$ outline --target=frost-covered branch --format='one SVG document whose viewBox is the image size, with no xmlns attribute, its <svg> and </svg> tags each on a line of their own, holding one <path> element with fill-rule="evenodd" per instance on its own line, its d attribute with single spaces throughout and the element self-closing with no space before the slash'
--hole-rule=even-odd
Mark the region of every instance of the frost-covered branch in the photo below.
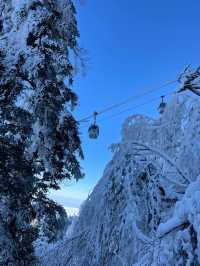
<svg viewBox="0 0 200 266">
<path fill-rule="evenodd" d="M 184 71 L 180 76 L 178 80 L 182 85 L 178 92 L 182 92 L 186 90 L 189 90 L 195 94 L 199 96 L 200 96 L 200 67 L 193 71 L 190 66 L 187 66 Z"/>
<path fill-rule="evenodd" d="M 169 234 L 170 233 L 176 230 L 182 228 L 180 227 L 185 227 L 189 225 L 188 221 L 186 220 L 182 220 L 177 217 L 175 217 L 170 219 L 165 223 L 160 224 L 158 228 L 157 233 L 158 238 L 162 238 Z"/>
<path fill-rule="evenodd" d="M 173 161 L 170 157 L 156 148 L 149 146 L 149 145 L 138 142 L 132 142 L 133 145 L 135 145 L 143 147 L 156 154 L 163 158 L 164 160 L 168 162 L 171 166 L 175 168 L 181 177 L 188 183 L 190 183 L 190 181 L 179 168 Z"/>
</svg>

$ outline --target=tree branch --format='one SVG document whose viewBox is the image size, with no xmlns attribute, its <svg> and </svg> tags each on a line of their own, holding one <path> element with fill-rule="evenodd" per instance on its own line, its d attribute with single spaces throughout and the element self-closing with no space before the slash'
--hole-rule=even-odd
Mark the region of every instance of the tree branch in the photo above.
<svg viewBox="0 0 200 266">
<path fill-rule="evenodd" d="M 188 183 L 190 183 L 190 181 L 179 168 L 173 161 L 170 157 L 157 149 L 153 147 L 151 147 L 146 144 L 145 144 L 138 142 L 132 142 L 133 145 L 137 145 L 148 149 L 150 151 L 151 151 L 156 154 L 163 158 L 164 160 L 168 162 L 171 166 L 175 168 L 179 175 Z"/>
</svg>

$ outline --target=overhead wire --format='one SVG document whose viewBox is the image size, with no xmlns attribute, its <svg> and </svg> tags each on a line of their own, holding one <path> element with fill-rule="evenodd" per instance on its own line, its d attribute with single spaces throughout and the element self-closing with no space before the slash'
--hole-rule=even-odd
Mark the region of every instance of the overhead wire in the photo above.
<svg viewBox="0 0 200 266">
<path fill-rule="evenodd" d="M 177 82 L 179 80 L 175 79 L 177 80 L 169 81 L 157 87 L 147 91 L 132 96 L 123 101 L 112 105 L 99 111 L 97 111 L 98 115 L 98 116 L 111 111 L 112 110 L 128 104 L 129 103 L 136 100 L 137 99 L 152 93 L 158 91 L 163 88 L 167 86 L 171 85 Z M 94 117 L 94 114 L 93 114 L 86 116 L 86 117 L 79 120 L 78 122 L 80 123 L 84 122 L 88 122 L 88 120 Z"/>
<path fill-rule="evenodd" d="M 121 111 L 110 116 L 109 117 L 103 118 L 99 120 L 98 121 L 98 122 L 102 122 L 106 120 L 114 118 L 120 115 L 125 113 L 126 112 L 131 111 L 138 108 L 142 106 L 148 105 L 148 104 L 156 101 L 160 99 L 160 96 L 156 96 L 158 97 L 155 97 L 145 102 L 131 107 Z M 173 90 L 172 92 L 166 93 L 165 92 L 165 96 L 167 96 L 171 95 L 175 93 Z"/>
<path fill-rule="evenodd" d="M 100 123 L 114 118 L 120 116 L 120 115 L 125 113 L 126 112 L 131 111 L 135 109 L 139 109 L 137 108 L 147 105 L 160 99 L 160 96 L 156 96 L 158 97 L 155 97 L 147 101 L 131 107 L 123 110 L 110 116 L 103 118 L 99 120 L 98 119 L 98 123 Z M 165 96 L 169 96 L 175 94 L 175 93 L 176 92 L 172 91 L 168 93 L 165 93 Z M 87 123 L 81 126 L 85 127 L 88 127 L 89 125 L 89 121 L 87 121 Z"/>
</svg>

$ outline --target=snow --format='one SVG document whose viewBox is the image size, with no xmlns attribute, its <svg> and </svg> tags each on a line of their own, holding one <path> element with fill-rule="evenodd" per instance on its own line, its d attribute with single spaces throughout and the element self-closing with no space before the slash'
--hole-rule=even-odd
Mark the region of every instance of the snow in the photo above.
<svg viewBox="0 0 200 266">
<path fill-rule="evenodd" d="M 160 224 L 157 231 L 159 236 L 161 236 L 173 229 L 187 222 L 189 222 L 195 226 L 196 228 L 196 224 L 195 219 L 199 219 L 200 209 L 200 200 L 199 202 L 200 196 L 200 176 L 199 176 L 196 181 L 192 182 L 187 188 L 183 198 L 179 201 L 176 203 L 173 217 L 166 222 L 167 223 Z M 199 228 L 197 228 L 197 232 L 200 233 Z"/>
<path fill-rule="evenodd" d="M 200 124 L 200 103 L 198 99 L 187 95 L 175 95 L 170 101 L 164 114 L 156 120 L 139 115 L 130 116 L 125 122 L 122 129 L 122 142 L 110 146 L 113 153 L 113 158 L 106 168 L 103 176 L 81 208 L 79 215 L 67 239 L 54 247 L 52 254 L 47 254 L 51 261 L 48 265 L 65 265 L 76 266 L 80 265 L 139 266 L 145 266 L 193 265 L 199 265 L 200 261 L 200 166 L 200 148 L 199 144 Z M 46 265 L 46 261 L 44 257 L 42 265 Z M 54 255 L 64 251 L 61 256 Z"/>
<path fill-rule="evenodd" d="M 35 92 L 31 89 L 26 88 L 26 89 L 23 90 L 20 94 L 21 95 L 18 95 L 16 100 L 15 103 L 16 107 L 20 108 L 31 113 L 33 112 L 32 104 L 31 103 L 31 99 L 34 93 Z"/>
<path fill-rule="evenodd" d="M 172 229 L 177 227 L 181 225 L 182 223 L 183 225 L 183 220 L 182 220 L 178 217 L 174 217 L 170 219 L 165 223 L 161 223 L 158 228 L 157 231 L 157 236 L 160 237 L 161 237 L 167 233 L 169 233 Z"/>
<path fill-rule="evenodd" d="M 79 208 L 73 207 L 65 207 L 65 209 L 67 213 L 67 214 L 69 217 L 74 216 L 78 216 L 79 214 Z"/>
<path fill-rule="evenodd" d="M 128 117 L 123 125 L 121 133 L 121 142 L 110 146 L 113 156 L 112 160 L 108 164 L 100 180 L 81 208 L 66 207 L 66 212 L 72 221 L 63 239 L 51 244 L 38 238 L 35 250 L 39 258 L 39 266 L 63 266 L 67 265 L 74 266 L 137 266 L 200 265 L 200 140 L 200 98 L 186 93 L 174 95 L 168 104 L 164 114 L 156 119 L 138 114 Z M 17 80 L 20 89 L 14 100 L 13 105 L 34 115 L 36 103 L 40 101 L 45 84 L 38 79 L 38 69 L 44 59 L 36 48 L 27 46 L 27 38 L 30 32 L 50 14 L 47 9 L 39 7 L 39 16 L 33 9 L 26 13 L 32 1 L 26 0 L 12 0 L 6 2 L 1 1 L 0 8 L 4 17 L 3 32 L 0 47 L 5 54 L 5 64 L 10 71 L 0 81 L 6 84 L 6 79 L 12 80 L 14 67 L 19 64 L 20 55 L 27 59 L 22 63 L 20 73 L 29 70 L 26 80 L 18 75 Z M 30 140 L 31 144 L 27 150 L 27 156 L 32 156 L 36 150 L 47 171 L 53 171 L 49 160 L 49 152 L 53 146 L 51 139 L 47 137 L 42 142 L 40 136 L 48 136 L 46 124 L 47 120 L 45 115 L 45 123 L 41 124 L 39 117 L 35 118 L 32 127 L 33 134 Z M 57 80 L 63 80 L 63 70 L 68 63 L 68 58 L 65 44 L 47 38 L 43 36 L 40 41 L 42 45 L 47 43 L 54 47 L 59 46 L 64 51 L 63 55 L 54 52 L 52 56 L 57 65 Z M 71 18 L 69 1 L 57 1 L 58 9 L 67 11 L 62 16 L 67 19 L 65 23 L 56 26 L 61 36 L 62 30 L 67 28 Z M 2 243 L 8 248 L 0 254 L 5 257 L 10 245 L 2 225 L 4 217 L 8 217 L 6 206 L 0 201 L 2 211 L 5 215 L 0 223 L 0 230 L 2 234 Z M 64 123 L 66 116 L 70 116 L 68 104 L 64 104 L 64 109 L 60 113 L 58 127 Z M 15 141 L 20 140 L 21 136 L 17 133 L 14 137 Z M 10 124 L 10 120 L 5 120 L 3 124 Z M 10 137 L 9 130 L 4 137 Z M 43 115 L 47 114 L 47 107 Z"/>
</svg>

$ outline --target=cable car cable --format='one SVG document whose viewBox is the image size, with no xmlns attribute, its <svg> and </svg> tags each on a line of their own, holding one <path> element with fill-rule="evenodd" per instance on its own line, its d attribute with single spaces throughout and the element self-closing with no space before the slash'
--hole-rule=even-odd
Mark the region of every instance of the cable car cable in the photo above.
<svg viewBox="0 0 200 266">
<path fill-rule="evenodd" d="M 145 102 L 131 107 L 127 109 L 123 110 L 120 112 L 114 114 L 108 117 L 100 119 L 98 122 L 102 122 L 106 120 L 114 118 L 124 113 L 138 108 L 142 106 L 147 105 L 150 103 L 154 102 L 160 99 L 160 95 L 159 97 L 156 97 L 149 100 Z M 175 92 L 173 91 L 169 93 L 164 94 L 166 95 L 165 96 L 173 95 Z"/>
<path fill-rule="evenodd" d="M 148 104 L 156 101 L 160 99 L 160 96 L 156 97 L 155 97 L 145 102 L 131 107 L 123 110 L 120 112 L 114 114 L 110 116 L 103 118 L 97 121 L 99 122 L 100 122 L 100 123 L 105 121 L 116 117 L 124 113 L 138 108 L 142 106 L 148 105 Z M 172 95 L 176 93 L 175 91 L 172 91 L 168 93 L 165 93 L 165 97 L 168 96 Z M 82 125 L 82 127 L 88 127 L 89 125 L 89 121 L 86 121 L 87 124 Z"/>
<path fill-rule="evenodd" d="M 152 93 L 161 89 L 165 87 L 173 84 L 177 82 L 179 80 L 175 79 L 177 80 L 170 81 L 163 84 L 162 85 L 150 90 L 143 93 L 137 94 L 133 96 L 132 96 L 125 100 L 116 104 L 110 106 L 98 112 L 97 113 L 98 116 L 102 114 L 110 111 L 116 108 L 120 107 L 129 103 L 130 102 L 134 101 L 134 100 L 144 96 Z M 94 115 L 92 114 L 78 121 L 79 123 L 86 122 L 90 119 L 93 118 Z"/>
</svg>

